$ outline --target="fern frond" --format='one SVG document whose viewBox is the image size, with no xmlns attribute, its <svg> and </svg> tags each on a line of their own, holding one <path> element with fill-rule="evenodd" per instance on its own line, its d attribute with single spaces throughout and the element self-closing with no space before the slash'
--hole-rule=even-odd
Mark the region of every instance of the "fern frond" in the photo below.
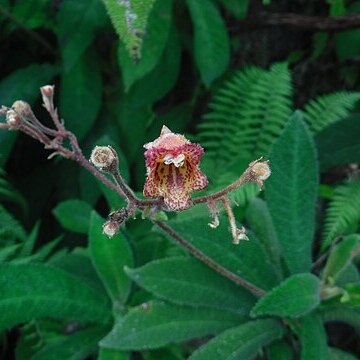
<svg viewBox="0 0 360 360">
<path fill-rule="evenodd" d="M 332 200 L 331 200 L 326 212 L 322 237 L 322 242 L 321 247 L 322 251 L 326 250 L 337 237 L 347 231 L 352 225 L 356 225 L 360 220 L 360 179 L 347 183 L 336 188 Z"/>
<path fill-rule="evenodd" d="M 360 92 L 353 92 L 341 91 L 317 97 L 309 102 L 304 106 L 304 116 L 306 121 L 312 132 L 317 133 L 319 132 L 331 124 L 340 120 L 348 116 L 356 104 L 360 99 Z"/>
<path fill-rule="evenodd" d="M 26 237 L 26 234 L 24 229 L 20 223 L 0 204 L 0 242 L 1 246 L 10 245 L 18 239 L 22 240 L 23 242 Z"/>
<path fill-rule="evenodd" d="M 210 106 L 211 112 L 204 116 L 204 122 L 199 125 L 199 141 L 205 148 L 207 157 L 212 158 L 216 167 L 223 169 L 230 162 L 239 157 L 251 160 L 267 154 L 271 145 L 281 132 L 292 111 L 291 97 L 293 90 L 289 71 L 286 63 L 276 63 L 268 71 L 257 67 L 248 67 L 236 73 L 214 97 Z"/>
<path fill-rule="evenodd" d="M 121 40 L 125 43 L 127 49 L 131 57 L 136 60 L 140 60 L 141 56 L 142 39 L 145 33 L 148 18 L 155 0 L 103 0 L 114 27 Z"/>
</svg>

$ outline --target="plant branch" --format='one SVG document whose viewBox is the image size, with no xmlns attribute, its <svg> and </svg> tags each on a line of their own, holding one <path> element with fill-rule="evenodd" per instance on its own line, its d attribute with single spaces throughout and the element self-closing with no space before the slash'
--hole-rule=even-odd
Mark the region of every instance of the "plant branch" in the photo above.
<svg viewBox="0 0 360 360">
<path fill-rule="evenodd" d="M 273 13 L 265 16 L 253 17 L 238 21 L 236 25 L 231 27 L 229 31 L 240 31 L 271 27 L 290 27 L 307 31 L 338 31 L 359 28 L 360 26 L 360 14 L 352 14 L 341 16 L 332 17 L 312 16 L 302 15 L 291 13 Z"/>
<path fill-rule="evenodd" d="M 195 257 L 220 274 L 238 285 L 242 286 L 248 290 L 257 297 L 261 297 L 267 294 L 265 291 L 242 278 L 236 274 L 226 269 L 217 263 L 201 251 L 195 247 L 190 243 L 184 239 L 178 234 L 170 227 L 162 221 L 153 220 L 154 223 L 166 233 L 172 237 L 176 242 L 187 250 Z"/>
</svg>

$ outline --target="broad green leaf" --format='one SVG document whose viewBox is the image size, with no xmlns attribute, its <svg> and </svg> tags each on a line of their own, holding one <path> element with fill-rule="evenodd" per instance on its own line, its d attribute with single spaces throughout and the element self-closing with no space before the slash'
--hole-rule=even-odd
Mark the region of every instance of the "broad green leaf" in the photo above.
<svg viewBox="0 0 360 360">
<path fill-rule="evenodd" d="M 63 0 L 58 13 L 58 33 L 59 41 L 62 53 L 64 72 L 68 72 L 78 61 L 82 55 L 93 41 L 97 30 L 106 23 L 107 18 L 105 8 L 100 0 Z"/>
<path fill-rule="evenodd" d="M 360 252 L 360 234 L 354 234 L 349 236 L 336 246 L 331 253 L 327 261 L 323 274 L 323 278 L 326 282 L 330 278 L 334 279 L 349 265 L 352 260 L 354 256 Z"/>
<path fill-rule="evenodd" d="M 99 351 L 98 360 L 130 360 L 130 353 L 121 351 L 108 349 L 104 348 L 100 348 Z"/>
<path fill-rule="evenodd" d="M 304 273 L 291 276 L 259 300 L 251 312 L 251 316 L 268 315 L 274 315 L 284 317 L 298 317 L 308 313 L 319 305 L 320 301 L 320 282 L 318 278 L 309 273 Z"/>
<path fill-rule="evenodd" d="M 145 303 L 138 307 L 133 309 L 124 317 L 117 321 L 112 331 L 100 342 L 100 346 L 107 348 L 122 350 L 134 350 L 149 349 L 161 347 L 171 343 L 181 342 L 195 338 L 216 334 L 243 321 L 243 317 L 230 312 L 216 310 L 214 309 L 183 307 L 171 305 L 164 303 L 152 302 L 154 303 Z"/>
<path fill-rule="evenodd" d="M 107 300 L 104 296 L 76 278 L 58 269 L 42 265 L 26 264 L 28 265 L 0 265 L 0 291 L 1 295 L 0 304 L 0 328 L 3 329 L 9 328 L 19 323 L 28 321 L 35 318 L 47 317 L 85 322 L 107 323 L 111 314 L 109 304 Z"/>
<path fill-rule="evenodd" d="M 121 304 L 125 303 L 130 292 L 131 282 L 124 272 L 124 266 L 133 266 L 133 257 L 131 249 L 126 238 L 122 232 L 111 238 L 108 237 L 102 233 L 102 227 L 104 220 L 94 211 L 91 216 L 91 222 L 89 232 L 89 243 L 92 262 L 108 293 L 110 297 L 115 304 Z"/>
<path fill-rule="evenodd" d="M 312 138 L 302 119 L 302 113 L 297 111 L 292 117 L 279 139 L 274 143 L 270 156 L 272 174 L 266 183 L 266 198 L 286 264 L 291 273 L 307 272 L 310 268 L 312 244 L 315 228 L 315 207 L 318 191 L 318 176 L 316 152 Z"/>
<path fill-rule="evenodd" d="M 251 233 L 249 235 L 251 241 L 243 242 L 237 246 L 232 243 L 231 233 L 229 229 L 228 220 L 225 216 L 220 216 L 220 225 L 215 229 L 208 227 L 209 219 L 207 213 L 205 216 L 171 220 L 167 223 L 177 234 L 200 250 L 220 265 L 261 288 L 266 289 L 270 289 L 278 283 L 278 278 L 262 247 Z"/>
<path fill-rule="evenodd" d="M 3 105 L 10 107 L 17 100 L 21 99 L 31 104 L 39 97 L 40 93 L 39 88 L 42 86 L 47 84 L 53 78 L 57 71 L 55 66 L 48 64 L 37 65 L 39 64 L 33 64 L 15 71 L 0 81 L 0 106 Z M 0 133 L 0 141 L 1 145 L 0 154 L 0 167 L 5 164 L 16 138 L 17 132 L 11 132 L 2 130 Z"/>
<path fill-rule="evenodd" d="M 326 128 L 315 137 L 316 144 L 319 154 L 320 171 L 325 172 L 335 166 L 353 163 L 360 163 L 360 144 L 358 135 L 360 132 L 360 114 L 355 114 L 343 120 L 333 124 Z"/>
<path fill-rule="evenodd" d="M 135 63 L 128 53 L 123 43 L 120 43 L 118 51 L 118 61 L 121 68 L 125 91 L 128 91 L 133 84 L 154 69 L 159 62 L 162 55 L 168 39 L 171 22 L 171 16 L 172 0 L 156 0 L 150 15 L 147 29 L 147 33 L 144 39 L 142 56 L 140 60 Z"/>
<path fill-rule="evenodd" d="M 320 317 L 315 314 L 311 314 L 301 319 L 301 323 L 300 328 L 298 331 L 298 335 L 300 340 L 301 348 L 301 360 L 307 360 L 311 359 L 322 360 L 329 360 L 329 350 L 327 344 L 327 337 L 325 329 Z"/>
<path fill-rule="evenodd" d="M 254 297 L 248 292 L 217 273 L 196 260 L 188 257 L 172 257 L 151 262 L 140 268 L 134 269 L 126 269 L 127 274 L 137 283 L 156 296 L 175 303 L 182 305 L 204 306 L 214 308 L 231 310 L 237 312 L 247 314 L 254 303 Z"/>
<path fill-rule="evenodd" d="M 283 341 L 278 341 L 273 343 L 268 347 L 266 352 L 268 360 L 293 360 L 294 358 L 294 354 L 291 347 L 287 342 Z"/>
<path fill-rule="evenodd" d="M 64 335 L 57 338 L 48 344 L 47 344 L 39 351 L 31 357 L 31 360 L 82 360 L 86 358 L 97 350 L 97 342 L 107 333 L 107 327 L 102 326 L 98 326 L 78 331 L 70 335 Z"/>
<path fill-rule="evenodd" d="M 125 45 L 129 54 L 135 61 L 141 59 L 143 37 L 147 30 L 147 26 L 148 18 L 155 0 L 103 0 L 114 27 L 121 40 Z"/>
<path fill-rule="evenodd" d="M 273 222 L 268 208 L 266 203 L 262 199 L 258 198 L 254 198 L 250 203 L 246 211 L 246 219 L 248 224 L 250 228 L 255 234 L 264 248 L 271 262 L 276 265 L 281 274 L 280 259 L 280 251 L 279 242 L 275 231 Z"/>
<path fill-rule="evenodd" d="M 102 81 L 99 61 L 95 52 L 89 51 L 81 56 L 69 72 L 63 73 L 60 91 L 60 115 L 65 121 L 66 127 L 75 133 L 80 141 L 91 129 L 97 117 L 101 106 L 102 88 Z"/>
<path fill-rule="evenodd" d="M 75 199 L 69 199 L 71 200 L 66 200 L 57 205 L 52 211 L 57 220 L 58 220 L 64 229 L 75 232 L 84 234 L 88 232 L 89 224 L 90 220 L 90 216 L 92 209 L 90 205 L 83 201 Z"/>
<path fill-rule="evenodd" d="M 358 358 L 354 355 L 344 351 L 337 348 L 330 347 L 330 360 L 358 360 Z"/>
<path fill-rule="evenodd" d="M 200 2 L 197 0 L 185 0 L 189 9 L 194 29 L 194 53 L 195 61 L 201 76 L 202 81 L 207 87 L 226 70 L 229 64 L 230 56 L 230 50 L 229 39 L 225 24 L 215 4 L 209 0 L 203 0 Z"/>
<path fill-rule="evenodd" d="M 211 340 L 192 354 L 188 360 L 249 360 L 254 358 L 262 347 L 267 345 L 273 341 L 279 338 L 283 335 L 283 329 L 278 321 L 270 319 L 263 319 L 249 322 L 234 328 L 228 330 Z"/>
</svg>

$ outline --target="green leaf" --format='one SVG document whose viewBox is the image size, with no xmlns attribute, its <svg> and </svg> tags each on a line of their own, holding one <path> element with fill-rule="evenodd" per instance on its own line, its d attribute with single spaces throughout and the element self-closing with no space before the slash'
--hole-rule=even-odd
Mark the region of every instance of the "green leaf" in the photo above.
<svg viewBox="0 0 360 360">
<path fill-rule="evenodd" d="M 319 305 L 320 301 L 320 282 L 318 278 L 309 273 L 304 273 L 291 276 L 283 282 L 277 287 L 272 290 L 259 300 L 251 312 L 251 316 L 268 315 L 273 315 L 283 317 L 298 317 L 308 313 Z"/>
<path fill-rule="evenodd" d="M 346 323 L 352 326 L 356 330 L 359 335 L 360 333 L 360 313 L 357 307 L 347 306 L 343 304 L 338 303 L 336 304 L 325 304 L 321 309 L 321 314 L 325 322 L 333 321 Z"/>
<path fill-rule="evenodd" d="M 91 223 L 89 233 L 89 243 L 92 262 L 107 291 L 112 300 L 115 304 L 120 303 L 125 303 L 130 292 L 131 282 L 124 272 L 124 266 L 133 266 L 133 257 L 131 249 L 124 234 L 120 232 L 115 236 L 109 239 L 106 235 L 102 234 L 102 227 L 104 220 L 94 211 L 91 216 Z"/>
<path fill-rule="evenodd" d="M 0 248 L 0 263 L 4 263 L 16 253 L 21 245 L 22 244 L 12 244 L 14 245 L 9 245 L 2 248 Z"/>
<path fill-rule="evenodd" d="M 174 342 L 181 342 L 195 338 L 216 334 L 243 321 L 243 316 L 238 316 L 233 313 L 213 309 L 182 307 L 161 303 L 154 302 L 152 303 L 145 303 L 138 307 L 133 309 L 124 317 L 117 321 L 112 331 L 100 342 L 100 346 L 107 348 L 122 350 L 136 350 L 158 348 Z"/>
<path fill-rule="evenodd" d="M 17 204 L 21 208 L 23 212 L 27 212 L 27 204 L 25 199 L 21 193 L 13 187 L 11 183 L 6 179 L 7 176 L 5 171 L 4 170 L 0 168 L 0 200 L 6 202 L 11 202 Z"/>
<path fill-rule="evenodd" d="M 194 53 L 195 61 L 201 76 L 203 82 L 207 87 L 226 70 L 229 64 L 230 58 L 230 51 L 229 38 L 225 24 L 217 8 L 214 3 L 208 0 L 203 0 L 200 2 L 196 0 L 185 0 L 189 9 L 194 29 Z"/>
<path fill-rule="evenodd" d="M 176 233 L 208 256 L 220 265 L 252 283 L 264 289 L 270 289 L 278 283 L 278 278 L 262 247 L 251 233 L 249 235 L 250 241 L 244 242 L 237 246 L 232 243 L 230 231 L 228 227 L 228 219 L 224 216 L 220 216 L 220 225 L 215 229 L 208 227 L 209 219 L 208 215 L 205 216 L 171 220 L 167 223 Z"/>
<path fill-rule="evenodd" d="M 270 156 L 272 174 L 266 183 L 266 198 L 285 261 L 291 273 L 307 272 L 310 268 L 312 244 L 315 228 L 315 207 L 318 191 L 318 166 L 316 158 L 316 152 L 312 138 L 302 119 L 302 112 L 295 112 L 281 136 L 273 146 Z"/>
<path fill-rule="evenodd" d="M 142 39 L 145 33 L 149 15 L 155 0 L 126 0 L 122 1 L 114 0 L 103 0 L 114 27 L 122 42 L 123 41 L 130 55 L 134 60 L 138 60 L 141 58 L 142 46 Z"/>
<path fill-rule="evenodd" d="M 347 92 L 344 91 L 340 92 L 335 92 L 315 98 L 308 102 L 304 107 L 304 118 L 313 133 L 317 133 L 324 129 L 331 124 L 339 121 L 347 117 L 360 99 L 360 92 Z"/>
<path fill-rule="evenodd" d="M 219 0 L 229 12 L 237 18 L 242 19 L 246 18 L 248 11 L 248 9 L 250 4 L 250 0 L 240 0 L 236 1 L 230 0 Z"/>
<path fill-rule="evenodd" d="M 0 204 L 0 245 L 12 243 L 17 240 L 25 240 L 26 236 L 25 231 L 22 225 L 16 220 L 14 216 L 10 213 Z"/>
<path fill-rule="evenodd" d="M 163 53 L 168 39 L 171 22 L 171 18 L 172 0 L 157 0 L 154 5 L 149 18 L 148 31 L 144 39 L 143 48 L 143 53 L 140 61 L 135 63 L 128 53 L 125 47 L 125 44 L 121 43 L 118 49 L 118 61 L 121 68 L 125 91 L 128 91 L 133 84 L 138 80 L 142 78 L 152 70 L 158 64 Z"/>
<path fill-rule="evenodd" d="M 254 302 L 253 296 L 248 292 L 199 262 L 193 259 L 185 257 L 173 257 L 151 262 L 140 268 L 134 269 L 126 269 L 126 273 L 137 283 L 156 296 L 175 303 L 182 305 L 204 306 L 213 308 L 230 310 L 241 313 L 247 314 Z"/>
<path fill-rule="evenodd" d="M 193 353 L 189 358 L 189 360 L 216 360 L 220 359 L 225 360 L 249 360 L 254 358 L 257 354 L 261 347 L 265 346 L 275 340 L 281 337 L 283 333 L 283 330 L 281 326 L 277 321 L 270 319 L 264 319 L 248 322 L 235 328 L 229 329 L 213 339 Z"/>
<path fill-rule="evenodd" d="M 353 258 L 356 254 L 360 252 L 360 234 L 354 234 L 349 236 L 336 246 L 331 253 L 327 261 L 322 277 L 326 281 L 330 278 L 334 279 L 338 277 L 341 273 L 351 262 Z"/>
<path fill-rule="evenodd" d="M 103 348 L 101 348 L 100 347 L 99 352 L 98 360 L 130 360 L 130 354 L 127 352 L 122 352 L 120 351 Z"/>
<path fill-rule="evenodd" d="M 330 360 L 358 360 L 358 358 L 352 354 L 336 348 L 330 347 Z"/>
<path fill-rule="evenodd" d="M 346 183 L 335 188 L 334 194 L 332 199 L 327 207 L 324 222 L 321 245 L 321 251 L 325 251 L 337 237 L 346 233 L 355 225 L 356 226 L 360 219 L 360 179 Z"/>
<path fill-rule="evenodd" d="M 24 265 L 9 265 L 0 265 L 0 291 L 1 295 L 0 304 L 0 329 L 9 328 L 19 323 L 28 321 L 35 318 L 48 317 L 84 322 L 88 322 L 107 323 L 111 314 L 109 304 L 107 300 L 104 296 L 76 278 L 58 269 L 52 268 L 47 266 L 30 264 Z"/>
<path fill-rule="evenodd" d="M 106 23 L 107 18 L 104 6 L 100 0 L 63 0 L 58 13 L 58 33 L 59 41 L 62 53 L 64 72 L 66 73 L 78 62 L 82 55 L 93 41 L 97 30 Z"/>
<path fill-rule="evenodd" d="M 301 348 L 301 360 L 315 359 L 318 360 L 328 360 L 330 355 L 329 350 L 327 344 L 327 337 L 325 329 L 320 317 L 315 314 L 311 314 L 301 319 L 301 323 L 298 335 L 300 340 Z"/>
<path fill-rule="evenodd" d="M 31 104 L 40 96 L 39 88 L 42 86 L 47 84 L 54 76 L 58 72 L 55 66 L 48 64 L 37 65 L 39 64 L 34 64 L 17 70 L 0 81 L 0 106 L 3 105 L 10 107 L 17 100 L 21 99 Z M 0 162 L 0 166 L 4 166 L 16 138 L 16 132 L 0 131 L 0 141 L 1 145 Z"/>
<path fill-rule="evenodd" d="M 267 205 L 262 199 L 258 198 L 254 198 L 250 203 L 246 211 L 246 219 L 249 226 L 261 243 L 265 250 L 271 262 L 274 263 L 281 274 L 280 258 L 281 250 L 280 252 L 279 242 L 275 231 L 273 222 Z"/>
<path fill-rule="evenodd" d="M 83 234 L 88 232 L 89 225 L 92 208 L 89 204 L 83 201 L 75 199 L 71 199 L 62 202 L 55 207 L 52 212 L 63 228 L 67 229 L 67 230 Z"/>
<path fill-rule="evenodd" d="M 98 341 L 106 334 L 107 328 L 103 326 L 97 326 L 75 332 L 74 334 L 61 336 L 57 338 L 48 344 L 47 344 L 39 351 L 31 357 L 31 360 L 60 360 L 64 359 L 69 360 L 83 360 L 96 351 Z"/>
<path fill-rule="evenodd" d="M 335 166 L 353 163 L 360 163 L 360 146 L 358 134 L 360 133 L 360 114 L 357 113 L 343 120 L 329 126 L 317 135 L 315 139 L 319 155 L 320 168 L 323 173 Z"/>
<path fill-rule="evenodd" d="M 73 131 L 79 140 L 83 139 L 91 129 L 97 117 L 101 106 L 102 86 L 102 81 L 99 62 L 96 55 L 93 51 L 89 51 L 81 56 L 69 72 L 63 73 L 60 91 L 60 115 L 65 121 L 66 126 L 69 130 Z"/>
<path fill-rule="evenodd" d="M 283 341 L 278 341 L 273 343 L 267 348 L 267 352 L 266 352 L 268 360 L 292 360 L 294 359 L 294 355 L 291 347 L 287 342 Z"/>
</svg>

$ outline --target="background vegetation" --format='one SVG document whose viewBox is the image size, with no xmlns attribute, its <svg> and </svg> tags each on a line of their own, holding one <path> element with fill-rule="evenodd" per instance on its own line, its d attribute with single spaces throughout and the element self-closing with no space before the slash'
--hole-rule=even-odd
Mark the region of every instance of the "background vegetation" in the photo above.
<svg viewBox="0 0 360 360">
<path fill-rule="evenodd" d="M 0 0 L 0 104 L 10 106 L 18 98 L 30 103 L 38 117 L 47 124 L 48 116 L 41 105 L 38 87 L 47 84 L 56 84 L 56 103 L 68 129 L 76 134 L 87 156 L 95 145 L 112 145 L 120 155 L 121 172 L 133 189 L 141 193 L 145 177 L 143 144 L 157 137 L 163 124 L 203 145 L 206 151 L 201 167 L 210 179 L 209 191 L 217 190 L 237 179 L 251 161 L 263 155 L 271 161 L 272 173 L 263 192 L 250 184 L 233 193 L 235 218 L 249 230 L 250 241 L 234 246 L 224 217 L 218 229 L 208 228 L 209 212 L 203 204 L 177 214 L 169 214 L 167 223 L 180 235 L 226 269 L 268 292 L 260 299 L 193 258 L 148 220 L 129 220 L 121 233 L 110 240 L 101 234 L 101 226 L 109 211 L 123 207 L 125 202 L 105 188 L 76 164 L 62 158 L 47 159 L 48 153 L 35 141 L 18 132 L 0 131 L 0 303 L 1 359 L 142 359 L 146 360 L 285 359 L 355 359 L 359 357 L 360 308 L 359 255 L 360 185 L 358 164 L 360 157 L 359 81 L 360 37 L 360 1 L 180 0 Z"/>
</svg>

